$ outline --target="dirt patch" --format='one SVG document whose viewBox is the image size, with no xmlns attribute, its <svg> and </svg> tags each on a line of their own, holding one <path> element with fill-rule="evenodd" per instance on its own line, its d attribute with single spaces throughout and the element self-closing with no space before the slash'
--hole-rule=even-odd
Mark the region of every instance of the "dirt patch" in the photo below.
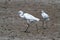
<svg viewBox="0 0 60 40">
<path fill-rule="evenodd" d="M 17 2 L 11 3 L 11 4 L 7 4 L 5 5 L 5 4 L 0 4 L 0 37 L 2 37 L 2 38 L 0 38 L 0 39 L 2 39 L 2 40 L 20 40 L 21 39 L 21 40 L 59 40 L 60 39 L 60 25 L 55 25 L 55 24 L 59 24 L 60 22 L 59 20 L 60 20 L 59 16 L 60 17 L 59 13 L 60 14 L 60 11 L 59 10 L 60 10 L 60 8 L 59 8 L 60 6 L 55 4 L 49 4 L 49 5 L 46 5 L 42 3 L 22 3 L 22 2 L 18 2 L 18 3 Z M 48 25 L 48 28 L 47 29 L 43 29 L 43 27 L 42 27 L 42 21 L 39 22 L 37 23 L 38 24 L 38 28 L 39 28 L 39 34 L 37 33 L 37 31 L 36 31 L 36 26 L 35 26 L 35 23 L 34 24 L 31 24 L 31 26 L 28 31 L 30 31 L 31 33 L 24 33 L 24 32 L 20 32 L 26 30 L 26 20 L 24 20 L 20 18 L 17 12 L 20 10 L 23 10 L 23 11 L 31 14 L 41 19 L 41 15 L 40 14 L 41 13 L 41 9 L 45 10 L 45 12 L 47 12 L 49 14 L 51 20 L 48 23 L 47 25 Z M 5 37 L 3 38 L 3 37 Z M 58 20 L 58 21 L 57 21 Z M 5 38 L 6 37 L 6 38 Z M 12 38 L 12 39 L 11 39 Z"/>
</svg>

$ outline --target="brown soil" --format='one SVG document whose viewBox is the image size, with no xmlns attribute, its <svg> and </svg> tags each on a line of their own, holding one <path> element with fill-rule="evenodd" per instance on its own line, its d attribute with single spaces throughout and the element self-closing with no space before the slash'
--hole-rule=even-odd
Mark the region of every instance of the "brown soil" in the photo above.
<svg viewBox="0 0 60 40">
<path fill-rule="evenodd" d="M 6 4 L 1 3 L 0 6 L 0 39 L 3 40 L 60 40 L 60 21 L 58 20 L 60 20 L 59 16 L 60 18 L 60 5 L 54 4 L 44 5 L 46 4 L 40 3 L 26 3 L 18 2 L 14 2 L 16 3 Z M 19 9 L 20 10 L 24 10 L 23 11 L 31 14 L 41 19 L 42 19 L 40 14 L 42 9 L 46 11 L 45 12 L 49 14 L 51 20 L 49 21 L 47 25 L 49 27 L 47 29 L 43 29 L 42 25 L 42 21 L 41 21 L 37 23 L 39 25 L 37 26 L 38 28 L 39 33 L 38 34 L 36 28 L 35 23 L 31 24 L 30 23 L 30 28 L 27 30 L 31 32 L 30 33 L 26 33 L 21 31 L 25 31 L 27 27 L 26 28 L 27 24 L 26 26 L 26 20 L 21 19 L 18 14 Z"/>
</svg>

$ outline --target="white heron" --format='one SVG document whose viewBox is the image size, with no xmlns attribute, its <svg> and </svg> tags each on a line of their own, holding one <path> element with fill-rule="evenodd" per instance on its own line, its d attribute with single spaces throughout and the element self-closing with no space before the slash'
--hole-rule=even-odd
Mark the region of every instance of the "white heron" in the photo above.
<svg viewBox="0 0 60 40">
<path fill-rule="evenodd" d="M 43 23 L 42 26 L 44 26 L 44 21 L 46 21 L 46 27 L 47 25 L 47 21 L 49 21 L 50 20 L 49 15 L 42 10 L 41 13 L 42 11 L 41 15 L 43 19 Z"/>
<path fill-rule="evenodd" d="M 27 20 L 27 24 L 28 26 L 26 30 L 25 31 L 25 32 L 29 32 L 27 31 L 29 27 L 30 22 L 31 23 L 34 22 L 38 22 L 40 19 L 33 16 L 33 15 L 26 13 L 24 13 L 24 12 L 20 10 L 19 12 L 18 12 L 20 17 Z M 38 32 L 38 29 L 37 30 Z"/>
</svg>

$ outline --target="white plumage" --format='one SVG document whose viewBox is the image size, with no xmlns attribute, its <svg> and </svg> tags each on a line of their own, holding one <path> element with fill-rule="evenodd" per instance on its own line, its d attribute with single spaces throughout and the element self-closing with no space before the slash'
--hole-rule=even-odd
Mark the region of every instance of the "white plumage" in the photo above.
<svg viewBox="0 0 60 40">
<path fill-rule="evenodd" d="M 43 18 L 43 19 L 47 21 L 50 20 L 48 14 L 46 13 L 42 10 L 41 13 L 42 11 L 41 15 Z"/>
<path fill-rule="evenodd" d="M 30 21 L 30 22 L 33 21 L 39 21 L 40 19 L 35 17 L 32 15 L 27 13 L 23 13 L 23 11 L 21 11 L 17 12 L 21 14 L 19 14 L 20 17 Z"/>
<path fill-rule="evenodd" d="M 45 26 L 44 24 L 44 20 L 46 22 L 45 25 L 46 23 L 46 27 L 44 27 L 45 30 L 47 26 L 48 26 L 47 22 L 51 19 L 49 19 L 49 15 L 42 10 L 41 13 L 42 11 L 41 15 L 43 19 L 42 24 L 42 26 Z"/>
<path fill-rule="evenodd" d="M 27 20 L 28 26 L 25 32 L 29 32 L 27 30 L 29 26 L 29 23 L 39 21 L 40 19 L 33 16 L 33 15 L 26 13 L 22 12 L 24 11 L 20 11 L 18 12 L 20 17 Z"/>
</svg>

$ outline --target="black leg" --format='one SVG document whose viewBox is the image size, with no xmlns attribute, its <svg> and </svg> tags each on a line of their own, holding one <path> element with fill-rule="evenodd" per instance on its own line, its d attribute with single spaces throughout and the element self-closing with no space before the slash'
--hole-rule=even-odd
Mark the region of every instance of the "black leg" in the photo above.
<svg viewBox="0 0 60 40">
<path fill-rule="evenodd" d="M 48 29 L 48 23 L 47 25 L 48 22 L 46 20 L 46 26 Z"/>
<path fill-rule="evenodd" d="M 37 33 L 39 33 L 37 23 L 36 25 Z"/>
<path fill-rule="evenodd" d="M 27 28 L 24 32 L 30 33 L 28 31 L 28 29 L 30 26 L 27 22 L 28 27 Z"/>
<path fill-rule="evenodd" d="M 42 22 L 42 27 L 44 27 L 44 19 Z"/>
<path fill-rule="evenodd" d="M 42 25 L 43 29 L 46 29 L 44 22 L 45 22 L 44 19 Z"/>
</svg>

